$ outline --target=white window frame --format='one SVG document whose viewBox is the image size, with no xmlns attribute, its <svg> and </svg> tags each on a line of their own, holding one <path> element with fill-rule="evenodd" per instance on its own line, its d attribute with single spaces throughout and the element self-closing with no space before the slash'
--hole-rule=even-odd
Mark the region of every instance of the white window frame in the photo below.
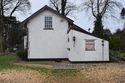
<svg viewBox="0 0 125 83">
<path fill-rule="evenodd" d="M 53 27 L 53 17 L 51 16 L 44 16 L 44 29 L 49 29 L 50 30 L 51 29 L 52 31 Z"/>
<path fill-rule="evenodd" d="M 95 51 L 95 40 L 91 39 L 87 40 L 85 40 L 85 51 Z"/>
</svg>

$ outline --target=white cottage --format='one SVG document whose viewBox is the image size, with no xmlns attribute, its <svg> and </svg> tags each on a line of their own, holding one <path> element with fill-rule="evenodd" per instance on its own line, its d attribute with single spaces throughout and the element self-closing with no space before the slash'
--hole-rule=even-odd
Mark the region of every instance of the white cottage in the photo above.
<svg viewBox="0 0 125 83">
<path fill-rule="evenodd" d="M 28 59 L 67 59 L 72 62 L 91 61 L 109 61 L 109 45 L 108 41 L 104 40 L 94 36 L 90 33 L 81 28 L 73 23 L 73 20 L 60 14 L 53 9 L 47 6 L 45 6 L 39 10 L 28 18 L 22 22 L 24 28 L 27 28 L 27 37 L 25 37 L 25 46 L 29 47 L 28 48 Z M 26 39 L 27 41 L 29 43 L 26 43 Z"/>
</svg>

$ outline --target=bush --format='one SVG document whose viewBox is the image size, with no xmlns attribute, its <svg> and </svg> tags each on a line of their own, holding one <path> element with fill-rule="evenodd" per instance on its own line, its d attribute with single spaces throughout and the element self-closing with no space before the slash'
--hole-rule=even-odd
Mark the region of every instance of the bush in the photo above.
<svg viewBox="0 0 125 83">
<path fill-rule="evenodd" d="M 22 60 L 27 60 L 28 55 L 27 50 L 20 50 L 22 51 L 18 51 L 16 55 Z"/>
<path fill-rule="evenodd" d="M 124 53 L 122 53 L 118 51 L 116 51 L 110 50 L 110 60 L 113 61 L 117 62 L 124 61 L 125 61 L 125 57 Z"/>
<path fill-rule="evenodd" d="M 110 49 L 115 50 L 120 50 L 121 42 L 121 41 L 120 37 L 111 37 L 109 41 L 110 45 L 109 43 L 110 47 Z"/>
</svg>

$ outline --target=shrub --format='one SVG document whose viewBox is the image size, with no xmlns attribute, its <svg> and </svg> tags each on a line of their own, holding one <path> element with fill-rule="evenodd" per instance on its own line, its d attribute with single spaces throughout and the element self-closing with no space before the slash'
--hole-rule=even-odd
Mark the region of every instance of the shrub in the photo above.
<svg viewBox="0 0 125 83">
<path fill-rule="evenodd" d="M 124 61 L 125 61 L 125 57 L 124 53 L 122 53 L 118 51 L 116 51 L 110 50 L 110 60 L 113 61 L 117 62 Z"/>
<path fill-rule="evenodd" d="M 27 60 L 27 56 L 28 56 L 27 50 L 22 50 L 18 51 L 16 55 L 22 60 Z"/>
<path fill-rule="evenodd" d="M 109 43 L 110 47 L 110 49 L 115 50 L 120 50 L 121 42 L 121 41 L 120 37 L 111 37 L 109 41 L 110 45 Z"/>
</svg>

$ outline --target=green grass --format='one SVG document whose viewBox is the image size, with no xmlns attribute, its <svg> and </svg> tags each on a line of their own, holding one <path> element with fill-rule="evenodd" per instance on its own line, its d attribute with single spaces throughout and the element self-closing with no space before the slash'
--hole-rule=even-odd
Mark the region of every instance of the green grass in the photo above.
<svg viewBox="0 0 125 83">
<path fill-rule="evenodd" d="M 9 70 L 13 69 L 18 70 L 33 70 L 37 71 L 41 73 L 48 73 L 50 70 L 46 68 L 36 67 L 32 67 L 19 65 L 13 64 L 0 64 L 0 68 L 1 72 L 3 70 L 11 69 Z"/>
<path fill-rule="evenodd" d="M 27 63 L 32 64 L 33 62 L 30 63 L 30 62 L 21 61 L 16 55 L 12 54 L 5 54 L 7 55 L 2 54 L 1 56 L 0 54 L 0 70 L 12 69 L 23 70 L 27 69 L 34 70 L 45 73 L 48 73 L 49 71 L 50 70 L 46 68 L 36 67 L 32 66 L 34 67 L 29 66 L 17 65 L 14 63 L 19 63 L 23 64 Z"/>
<path fill-rule="evenodd" d="M 0 63 L 0 70 L 5 70 L 9 69 L 12 70 L 10 69 L 21 70 L 27 70 L 28 69 L 38 71 L 40 73 L 44 73 L 48 74 L 51 73 L 53 75 L 58 77 L 59 75 L 59 77 L 62 76 L 75 76 L 79 71 L 80 70 L 70 69 L 50 69 L 46 68 L 36 67 L 32 66 L 34 67 L 29 66 L 25 66 L 13 64 L 8 64 L 6 63 L 2 64 L 4 63 Z"/>
<path fill-rule="evenodd" d="M 25 63 L 32 64 L 43 64 L 48 65 L 46 64 L 51 64 L 51 62 L 47 61 L 23 61 L 24 65 Z"/>
<path fill-rule="evenodd" d="M 37 67 L 31 66 L 33 67 L 29 66 L 21 66 L 23 65 L 19 66 L 20 67 L 23 69 L 28 69 L 37 71 L 41 73 L 46 73 L 50 72 L 50 69 L 41 67 Z"/>
<path fill-rule="evenodd" d="M 0 63 L 0 70 L 8 69 L 17 68 L 18 66 L 11 64 L 6 64 Z"/>
<path fill-rule="evenodd" d="M 8 55 L 0 55 L 0 63 L 9 63 L 19 61 L 19 59 L 16 55 L 10 54 L 6 54 Z"/>
<path fill-rule="evenodd" d="M 53 63 L 49 61 L 23 61 L 19 59 L 16 55 L 12 54 L 8 54 L 6 55 L 0 55 L 0 70 L 13 69 L 19 70 L 23 70 L 28 69 L 37 71 L 41 73 L 50 73 L 54 75 L 55 76 L 63 76 L 67 75 L 72 76 L 77 75 L 75 74 L 80 71 L 77 70 L 69 69 L 64 70 L 64 69 L 55 70 L 57 69 L 49 69 L 44 67 L 36 66 L 22 65 L 25 64 L 36 64 L 43 65 L 41 64 L 46 65 Z M 54 64 L 56 64 L 55 62 Z"/>
</svg>

